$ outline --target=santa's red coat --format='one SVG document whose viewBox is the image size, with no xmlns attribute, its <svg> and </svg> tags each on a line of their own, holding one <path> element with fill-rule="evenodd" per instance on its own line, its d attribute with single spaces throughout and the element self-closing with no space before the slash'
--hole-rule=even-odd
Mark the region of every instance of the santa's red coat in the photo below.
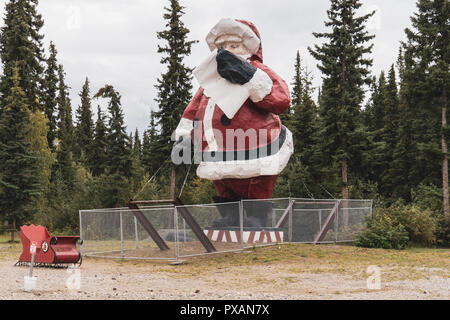
<svg viewBox="0 0 450 320">
<path fill-rule="evenodd" d="M 199 177 L 211 180 L 226 180 L 232 187 L 232 179 L 240 180 L 254 178 L 261 176 L 275 176 L 284 169 L 293 151 L 292 135 L 289 130 L 283 127 L 278 115 L 286 111 L 290 105 L 290 94 L 286 82 L 262 62 L 262 48 L 260 47 L 257 53 L 251 56 L 249 62 L 258 69 L 254 77 L 262 80 L 255 79 L 255 94 L 250 96 L 236 113 L 232 119 L 228 119 L 219 106 L 215 104 L 211 105 L 211 98 L 205 95 L 205 91 L 201 86 L 184 112 L 175 136 L 186 136 L 194 129 L 201 133 L 202 145 L 202 150 L 211 157 L 218 153 L 220 158 L 213 161 L 203 160 L 196 171 Z M 247 155 L 242 158 L 222 159 L 220 154 L 231 154 L 235 151 L 251 150 L 255 151 L 255 146 L 258 150 L 256 158 Z M 244 144 L 238 142 L 235 134 L 230 136 L 229 132 L 256 132 L 256 147 L 255 141 L 249 138 L 243 140 Z M 249 22 L 237 20 L 241 23 L 248 25 L 259 38 L 259 33 L 254 25 Z M 273 182 L 264 193 L 264 197 L 271 194 L 276 179 L 267 179 Z M 265 156 L 264 152 L 267 152 L 267 145 L 270 153 Z M 205 137 L 205 131 L 208 131 L 209 137 Z M 214 136 L 210 135 L 213 128 Z M 212 149 L 211 143 L 216 143 Z M 237 184 L 242 185 L 243 180 Z M 228 139 L 235 139 L 229 142 Z M 256 181 L 260 179 L 252 179 Z"/>
</svg>

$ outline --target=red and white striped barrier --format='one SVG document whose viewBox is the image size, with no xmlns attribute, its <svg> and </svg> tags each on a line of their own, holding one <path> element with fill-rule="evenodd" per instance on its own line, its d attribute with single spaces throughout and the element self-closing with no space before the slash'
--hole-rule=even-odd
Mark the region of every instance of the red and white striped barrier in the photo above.
<svg viewBox="0 0 450 320">
<path fill-rule="evenodd" d="M 243 231 L 243 243 L 279 243 L 283 242 L 283 231 Z M 204 232 L 209 239 L 214 242 L 239 243 L 241 240 L 241 231 L 225 230 L 210 230 L 204 230 Z"/>
</svg>

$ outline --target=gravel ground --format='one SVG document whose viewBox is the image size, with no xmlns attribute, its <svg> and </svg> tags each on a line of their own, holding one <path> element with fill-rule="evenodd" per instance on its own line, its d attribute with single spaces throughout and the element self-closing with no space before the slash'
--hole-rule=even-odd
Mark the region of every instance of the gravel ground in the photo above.
<svg viewBox="0 0 450 320">
<path fill-rule="evenodd" d="M 289 268 L 277 264 L 250 266 L 234 266 L 223 268 L 208 268 L 200 274 L 180 271 L 180 266 L 171 266 L 152 263 L 121 263 L 109 260 L 93 259 L 86 259 L 80 268 L 59 269 L 35 268 L 33 274 L 37 279 L 37 288 L 32 292 L 24 292 L 23 287 L 23 277 L 28 274 L 29 267 L 14 267 L 14 261 L 0 261 L 0 299 L 136 299 L 140 300 L 145 299 L 165 300 L 174 299 L 202 299 L 206 300 L 233 299 L 251 300 L 270 299 L 282 300 L 289 299 L 449 299 L 450 280 L 448 276 L 448 270 L 441 270 L 422 268 L 421 273 L 430 275 L 416 280 L 384 281 L 381 273 L 381 290 L 367 290 L 366 280 L 346 275 L 331 273 L 302 273 L 288 272 Z M 78 275 L 80 287 L 76 288 Z"/>
</svg>

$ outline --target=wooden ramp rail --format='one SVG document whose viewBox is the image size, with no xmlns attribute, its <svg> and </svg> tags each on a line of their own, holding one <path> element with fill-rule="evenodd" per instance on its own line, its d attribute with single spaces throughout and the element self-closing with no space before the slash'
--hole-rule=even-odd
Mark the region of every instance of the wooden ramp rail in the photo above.
<svg viewBox="0 0 450 320">
<path fill-rule="evenodd" d="M 142 201 L 136 201 L 130 200 L 128 203 L 128 207 L 132 210 L 133 214 L 150 236 L 157 245 L 161 251 L 167 250 L 171 250 L 168 246 L 158 233 L 157 231 L 139 208 L 137 204 L 142 204 Z M 160 203 L 162 202 L 157 202 Z"/>
<path fill-rule="evenodd" d="M 212 252 L 216 251 L 216 249 L 209 239 L 205 234 L 201 228 L 192 216 L 188 209 L 184 206 L 180 199 L 178 198 L 179 197 L 175 198 L 174 203 L 177 207 L 176 206 L 177 210 L 185 220 L 186 222 L 208 252 Z"/>
<path fill-rule="evenodd" d="M 323 226 L 315 238 L 313 243 L 316 244 L 324 239 L 329 229 L 333 223 L 335 218 L 337 215 L 341 206 L 341 200 L 336 200 L 335 204 L 327 218 Z"/>
<path fill-rule="evenodd" d="M 281 228 L 285 224 L 288 219 L 289 214 L 291 210 L 291 209 L 296 201 L 295 200 L 291 200 L 289 203 L 288 207 L 286 208 L 278 222 L 275 227 L 276 228 Z"/>
<path fill-rule="evenodd" d="M 142 200 L 136 201 L 130 200 L 128 203 L 128 208 L 133 209 L 133 213 L 141 224 L 158 246 L 162 250 L 169 250 L 169 248 L 153 226 L 148 220 L 139 208 L 138 205 L 152 204 L 156 204 L 169 203 L 174 205 L 178 211 L 207 251 L 208 253 L 216 251 L 216 249 L 209 239 L 187 209 L 179 198 L 175 198 L 174 200 Z"/>
</svg>

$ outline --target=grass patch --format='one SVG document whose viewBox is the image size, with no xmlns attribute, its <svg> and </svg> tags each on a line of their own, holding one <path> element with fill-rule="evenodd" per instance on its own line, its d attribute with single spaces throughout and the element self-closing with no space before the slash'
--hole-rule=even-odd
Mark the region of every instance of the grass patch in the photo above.
<svg viewBox="0 0 450 320">
<path fill-rule="evenodd" d="M 225 268 L 232 268 L 273 265 L 278 269 L 297 274 L 304 273 L 337 273 L 363 279 L 367 277 L 365 272 L 368 266 L 373 265 L 379 266 L 385 279 L 395 280 L 425 276 L 417 268 L 437 268 L 447 274 L 449 270 L 448 261 L 450 251 L 446 249 L 414 248 L 401 251 L 393 250 L 361 248 L 347 245 L 318 245 L 296 244 L 285 244 L 287 245 L 255 248 L 248 254 L 232 255 L 226 257 L 222 255 L 215 255 L 191 258 L 188 266 L 178 266 L 189 271 L 198 270 L 200 274 L 207 273 L 211 267 L 219 265 Z"/>
<path fill-rule="evenodd" d="M 20 240 L 19 233 L 16 233 L 16 239 L 19 239 L 13 243 L 10 242 L 11 237 L 9 233 L 8 234 L 4 234 L 0 235 L 0 261 L 10 260 L 17 261 L 22 251 L 22 246 Z"/>
<path fill-rule="evenodd" d="M 0 244 L 6 244 L 11 243 L 11 234 L 9 233 L 3 233 L 5 234 L 0 234 Z M 20 237 L 19 232 L 16 232 L 15 236 L 15 240 L 14 242 L 15 244 L 20 243 Z"/>
</svg>

